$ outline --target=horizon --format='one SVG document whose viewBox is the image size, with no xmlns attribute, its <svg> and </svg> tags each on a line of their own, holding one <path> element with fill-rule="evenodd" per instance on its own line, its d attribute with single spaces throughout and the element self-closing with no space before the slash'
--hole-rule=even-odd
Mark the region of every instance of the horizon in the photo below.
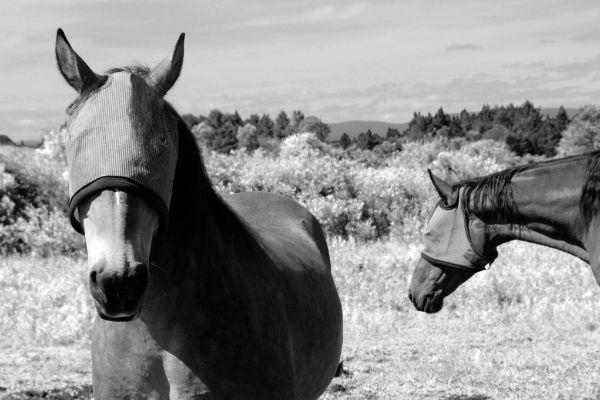
<svg viewBox="0 0 600 400">
<path fill-rule="evenodd" d="M 62 26 L 72 46 L 95 72 L 100 73 L 113 66 L 126 65 L 138 60 L 153 66 L 172 49 L 180 32 L 186 32 L 186 53 L 182 74 L 167 98 L 180 113 L 207 114 L 213 107 L 247 116 L 252 113 L 276 115 L 280 110 L 300 109 L 307 115 L 314 115 L 329 123 L 353 121 L 379 121 L 397 124 L 409 122 L 413 112 L 434 113 L 440 106 L 448 113 L 477 111 L 484 105 L 522 104 L 527 99 L 539 108 L 577 108 L 586 104 L 596 104 L 600 93 L 600 31 L 597 27 L 600 5 L 593 1 L 511 1 L 500 4 L 466 0 L 449 3 L 437 0 L 350 2 L 305 0 L 291 3 L 262 0 L 249 4 L 237 0 L 145 2 L 143 9 L 134 2 L 61 0 L 51 3 L 33 0 L 7 4 L 0 19 L 0 30 L 7 40 L 0 44 L 3 56 L 0 66 L 4 85 L 0 97 L 0 132 L 17 141 L 38 138 L 43 130 L 57 126 L 65 120 L 65 109 L 77 95 L 59 75 L 54 58 L 55 29 Z"/>
</svg>

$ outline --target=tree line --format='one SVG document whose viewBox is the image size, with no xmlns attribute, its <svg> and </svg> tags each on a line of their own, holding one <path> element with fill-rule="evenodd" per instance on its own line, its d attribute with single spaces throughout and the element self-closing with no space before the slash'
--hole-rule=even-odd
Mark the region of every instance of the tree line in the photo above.
<svg viewBox="0 0 600 400">
<path fill-rule="evenodd" d="M 528 100 L 521 105 L 495 106 L 484 105 L 479 112 L 470 113 L 464 110 L 457 115 L 447 115 L 441 107 L 434 115 L 429 114 L 414 113 L 408 127 L 403 133 L 406 140 L 417 140 L 438 137 L 454 138 L 459 137 L 464 137 L 470 140 L 489 139 L 505 141 L 509 148 L 518 155 L 530 154 L 552 156 L 556 154 L 556 150 L 562 133 L 571 122 L 563 105 L 559 108 L 557 114 L 553 117 L 545 115 Z"/>
<path fill-rule="evenodd" d="M 565 109 L 561 106 L 555 116 L 546 116 L 528 100 L 521 105 L 494 106 L 484 105 L 479 112 L 470 112 L 463 110 L 457 115 L 449 115 L 440 107 L 435 114 L 415 112 L 406 129 L 402 132 L 390 127 L 384 137 L 369 130 L 352 138 L 345 132 L 334 145 L 346 149 L 368 150 L 384 154 L 401 150 L 403 141 L 430 140 L 434 138 L 465 138 L 469 140 L 492 139 L 506 142 L 509 148 L 518 155 L 530 154 L 552 156 L 556 154 L 561 135 L 571 122 Z M 182 117 L 198 141 L 207 147 L 219 152 L 227 153 L 234 149 L 254 150 L 260 147 L 270 151 L 277 148 L 279 142 L 289 136 L 299 132 L 313 132 L 321 141 L 327 141 L 330 131 L 329 126 L 315 116 L 305 116 L 301 110 L 295 110 L 289 115 L 282 110 L 274 120 L 267 114 L 252 114 L 244 120 L 237 112 L 227 114 L 215 108 L 206 116 L 202 115 L 184 114 Z"/>
<path fill-rule="evenodd" d="M 330 132 L 330 127 L 315 116 L 305 116 L 301 110 L 294 110 L 289 117 L 285 111 L 280 112 L 274 120 L 267 114 L 260 115 L 252 113 L 247 119 L 242 119 L 238 112 L 230 113 L 225 113 L 215 108 L 206 116 L 202 115 L 184 114 L 182 117 L 198 141 L 207 147 L 222 153 L 227 153 L 236 148 L 252 151 L 258 148 L 272 149 L 276 147 L 280 141 L 298 132 L 313 132 L 319 140 L 326 141 Z"/>
</svg>

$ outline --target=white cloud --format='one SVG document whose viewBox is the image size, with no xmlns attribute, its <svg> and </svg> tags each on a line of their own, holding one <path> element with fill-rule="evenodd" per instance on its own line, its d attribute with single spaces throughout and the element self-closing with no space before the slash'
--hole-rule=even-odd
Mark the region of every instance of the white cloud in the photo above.
<svg viewBox="0 0 600 400">
<path fill-rule="evenodd" d="M 328 5 L 319 7 L 315 9 L 299 19 L 300 21 L 315 22 L 330 22 L 335 21 L 355 18 L 363 14 L 369 4 L 363 2 L 346 5 Z"/>
</svg>

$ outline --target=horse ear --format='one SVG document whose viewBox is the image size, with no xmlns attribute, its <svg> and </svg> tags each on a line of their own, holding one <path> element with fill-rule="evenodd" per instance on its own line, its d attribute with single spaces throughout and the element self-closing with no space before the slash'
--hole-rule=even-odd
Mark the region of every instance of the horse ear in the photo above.
<svg viewBox="0 0 600 400">
<path fill-rule="evenodd" d="M 61 28 L 58 28 L 56 38 L 55 53 L 58 67 L 62 75 L 70 86 L 74 88 L 80 94 L 86 89 L 90 87 L 96 83 L 100 77 L 92 71 L 79 55 L 73 50 Z"/>
<path fill-rule="evenodd" d="M 437 192 L 440 196 L 444 202 L 448 203 L 451 199 L 453 191 L 452 189 L 452 185 L 442 179 L 438 177 L 429 169 L 427 169 L 430 178 Z"/>
<path fill-rule="evenodd" d="M 169 91 L 176 81 L 180 73 L 182 66 L 184 54 L 184 45 L 185 33 L 181 33 L 175 47 L 172 55 L 162 60 L 148 75 L 148 81 L 151 86 L 155 88 L 160 95 L 163 96 Z"/>
<path fill-rule="evenodd" d="M 460 182 L 460 178 L 459 178 L 457 173 L 452 167 L 448 166 L 447 168 L 447 172 L 446 176 L 450 185 L 453 185 Z"/>
</svg>

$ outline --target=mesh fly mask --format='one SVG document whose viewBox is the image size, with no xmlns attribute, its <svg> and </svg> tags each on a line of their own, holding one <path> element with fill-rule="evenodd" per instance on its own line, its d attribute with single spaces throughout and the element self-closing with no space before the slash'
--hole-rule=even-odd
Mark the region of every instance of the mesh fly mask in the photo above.
<svg viewBox="0 0 600 400">
<path fill-rule="evenodd" d="M 69 192 L 70 196 L 69 209 L 71 223 L 77 232 L 84 233 L 78 217 L 77 206 L 80 201 L 93 193 L 107 189 L 121 189 L 132 191 L 146 199 L 160 211 L 161 229 L 165 226 L 170 202 L 177 156 L 177 119 L 157 104 L 162 102 L 141 77 L 124 71 L 111 74 L 105 84 L 77 107 L 68 122 L 68 133 L 66 147 L 69 176 Z"/>
<path fill-rule="evenodd" d="M 445 206 L 440 202 L 436 208 L 425 230 L 424 237 L 424 248 L 421 257 L 432 264 L 467 270 L 479 271 L 485 269 L 485 266 L 492 263 L 496 257 L 497 253 L 485 256 L 475 250 L 471 240 L 469 226 L 469 216 L 464 207 L 463 190 L 461 189 L 458 200 L 451 206 Z"/>
</svg>

